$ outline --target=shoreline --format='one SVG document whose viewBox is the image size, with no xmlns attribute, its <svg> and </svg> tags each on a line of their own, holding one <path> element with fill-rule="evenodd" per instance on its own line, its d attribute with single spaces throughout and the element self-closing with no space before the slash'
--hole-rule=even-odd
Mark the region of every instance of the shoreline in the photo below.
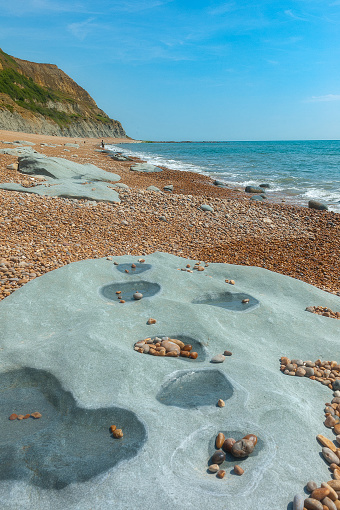
<svg viewBox="0 0 340 510">
<path fill-rule="evenodd" d="M 0 300 L 9 295 L 13 291 L 41 274 L 78 260 L 127 254 L 144 256 L 158 250 L 197 260 L 260 267 L 299 279 L 329 292 L 340 295 L 338 268 L 338 254 L 340 250 L 340 215 L 329 211 L 318 211 L 285 203 L 253 202 L 246 192 L 213 186 L 211 178 L 198 173 L 166 169 L 159 173 L 145 174 L 130 171 L 131 162 L 117 162 L 99 150 L 101 139 L 83 139 L 0 131 L 0 141 L 28 140 L 37 144 L 34 149 L 47 156 L 62 157 L 81 163 L 91 163 L 109 172 L 117 173 L 129 188 L 119 192 L 121 203 L 113 204 L 51 197 L 1 190 L 2 210 L 0 214 L 0 269 L 3 275 L 0 285 Z M 0 154 L 0 182 L 25 182 L 29 187 L 34 179 L 15 170 L 6 169 L 8 165 L 17 161 L 17 156 Z M 215 211 L 206 213 L 199 208 L 203 204 L 209 204 Z M 79 149 L 68 147 L 66 153 L 63 143 L 79 143 Z M 121 139 L 106 139 L 105 144 L 119 144 Z M 151 184 L 162 190 L 158 193 L 146 189 Z M 163 187 L 173 183 L 173 192 L 165 192 Z M 40 143 L 51 143 L 57 147 L 41 147 Z M 0 142 L 0 148 L 12 147 Z M 327 305 L 327 303 L 310 303 L 310 305 Z"/>
<path fill-rule="evenodd" d="M 219 180 L 225 182 L 227 187 L 232 190 L 244 192 L 245 188 L 245 185 L 234 183 L 225 179 L 225 177 L 218 172 L 212 173 L 202 170 L 187 170 L 184 168 L 172 168 L 171 164 L 167 164 L 166 157 L 161 155 L 161 158 L 165 160 L 163 165 L 154 161 L 154 157 L 157 157 L 157 154 L 144 154 L 144 158 L 138 154 L 135 156 L 132 152 L 131 157 L 136 157 L 142 160 L 160 167 L 184 172 L 188 171 L 192 171 L 208 177 L 213 180 Z M 286 203 L 289 205 L 303 207 L 308 207 L 309 198 L 301 198 L 301 192 L 291 193 L 283 189 L 277 190 L 270 186 L 267 190 L 263 189 L 262 193 L 266 193 L 266 199 L 272 203 Z M 147 142 L 142 142 L 141 143 L 150 144 L 171 144 L 202 143 L 206 144 L 210 143 L 229 143 L 227 142 Z M 335 214 L 340 214 L 339 205 L 336 203 L 327 204 L 330 212 L 334 208 L 339 210 L 334 210 Z M 250 177 L 247 184 L 255 187 L 259 186 L 254 182 L 254 177 Z M 124 148 L 122 147 L 124 155 L 129 155 L 129 149 Z M 178 160 L 180 164 L 187 165 L 191 164 L 183 160 Z M 113 152 L 119 152 L 120 148 L 118 144 Z M 324 203 L 322 199 L 315 198 L 314 200 Z"/>
</svg>

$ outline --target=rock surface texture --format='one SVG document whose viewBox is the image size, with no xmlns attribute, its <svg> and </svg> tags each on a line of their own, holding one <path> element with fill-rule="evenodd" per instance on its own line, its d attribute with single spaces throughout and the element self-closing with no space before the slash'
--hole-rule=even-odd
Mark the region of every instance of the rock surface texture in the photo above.
<svg viewBox="0 0 340 510">
<path fill-rule="evenodd" d="M 195 261 L 157 252 L 144 257 L 148 267 L 142 274 L 138 274 L 138 257 L 130 255 L 72 263 L 29 282 L 0 303 L 0 348 L 1 357 L 0 380 L 9 382 L 1 385 L 0 491 L 2 508 L 70 510 L 111 509 L 126 510 L 138 507 L 153 510 L 195 510 L 240 508 L 247 510 L 266 508 L 286 509 L 308 480 L 327 479 L 327 464 L 321 459 L 315 435 L 324 430 L 322 414 L 314 409 L 329 399 L 329 388 L 301 377 L 283 377 L 277 366 L 283 349 L 297 359 L 333 358 L 338 346 L 338 321 L 304 311 L 308 303 L 327 301 L 329 307 L 339 309 L 339 298 L 295 279 L 259 268 L 212 263 L 201 272 L 177 271 L 188 264 L 194 267 Z M 195 339 L 205 352 L 200 362 L 172 357 L 145 355 L 134 350 L 135 343 L 154 336 Z M 221 478 L 208 470 L 208 460 L 216 450 L 216 437 L 221 431 L 225 438 L 239 439 L 250 433 L 259 438 L 254 452 L 246 458 L 226 459 L 221 467 L 225 473 Z M 199 302 L 201 295 L 224 296 L 226 275 L 236 281 L 230 292 L 240 295 L 247 294 L 258 301 L 258 307 L 234 309 Z M 104 296 L 102 290 L 109 285 L 123 292 L 123 283 L 130 293 L 143 292 L 143 299 L 122 303 Z M 234 354 L 222 364 L 211 365 L 211 357 L 227 348 Z M 22 415 L 33 410 L 42 413 L 39 420 L 8 420 L 12 414 Z M 140 286 L 157 284 L 160 291 L 148 296 Z M 116 439 L 109 433 L 113 423 L 124 436 Z M 239 477 L 234 470 L 236 462 L 245 473 Z M 132 270 L 122 272 L 117 268 L 126 263 Z M 217 407 L 218 397 L 225 400 L 225 407 Z M 155 318 L 155 323 L 147 324 L 149 317 Z M 171 400 L 161 400 L 171 393 Z M 68 465 L 72 454 L 72 471 Z M 64 447 L 72 443 L 72 451 Z M 67 414 L 69 404 L 73 410 Z"/>
<path fill-rule="evenodd" d="M 70 198 L 86 199 L 94 201 L 116 202 L 120 202 L 118 193 L 112 189 L 116 185 L 113 183 L 121 179 L 118 175 L 101 169 L 91 164 L 81 164 L 61 158 L 50 158 L 35 152 L 30 152 L 23 156 L 19 157 L 19 171 L 25 174 L 30 175 L 35 177 L 40 176 L 47 180 L 42 184 L 31 187 L 25 187 L 16 183 L 1 183 L 0 188 L 5 190 L 18 191 L 37 194 L 45 196 L 56 196 Z"/>
</svg>

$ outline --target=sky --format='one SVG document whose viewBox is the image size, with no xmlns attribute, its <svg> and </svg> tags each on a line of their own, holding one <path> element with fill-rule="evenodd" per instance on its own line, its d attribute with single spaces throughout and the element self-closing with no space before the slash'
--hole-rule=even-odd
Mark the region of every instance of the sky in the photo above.
<svg viewBox="0 0 340 510">
<path fill-rule="evenodd" d="M 340 139 L 340 0 L 298 0 L 292 1 L 260 0 L 256 1 L 186 0 L 17 0 L 0 0 L 0 48 L 8 54 L 30 61 L 55 64 L 89 92 L 99 106 L 111 117 L 120 121 L 128 135 L 135 139 L 152 140 L 273 140 Z"/>
</svg>

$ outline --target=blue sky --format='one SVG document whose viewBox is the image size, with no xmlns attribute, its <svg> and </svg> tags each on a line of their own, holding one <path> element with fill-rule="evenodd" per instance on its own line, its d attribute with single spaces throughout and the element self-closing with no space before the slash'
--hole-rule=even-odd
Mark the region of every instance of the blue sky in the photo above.
<svg viewBox="0 0 340 510">
<path fill-rule="evenodd" d="M 56 64 L 89 92 L 100 107 L 113 118 L 118 119 L 130 137 L 147 140 L 245 140 L 340 139 L 340 0 L 250 1 L 120 0 L 16 0 L 12 2 L 0 0 L 0 47 L 6 52 L 22 59 Z"/>
</svg>

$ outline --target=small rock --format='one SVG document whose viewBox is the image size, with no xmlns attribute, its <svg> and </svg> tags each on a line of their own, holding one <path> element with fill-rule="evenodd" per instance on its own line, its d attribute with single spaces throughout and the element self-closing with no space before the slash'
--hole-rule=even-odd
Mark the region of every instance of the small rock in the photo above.
<svg viewBox="0 0 340 510">
<path fill-rule="evenodd" d="M 217 406 L 221 408 L 221 407 L 225 407 L 225 402 L 221 399 L 219 399 L 217 403 Z"/>
<path fill-rule="evenodd" d="M 137 292 L 133 294 L 133 298 L 136 300 L 139 300 L 143 298 L 143 294 L 138 292 Z"/>
<path fill-rule="evenodd" d="M 225 473 L 225 470 L 219 470 L 217 474 L 217 477 L 221 479 L 223 479 L 225 475 L 226 471 Z"/>
<path fill-rule="evenodd" d="M 325 421 L 324 424 L 326 427 L 331 428 L 335 426 L 337 422 L 337 420 L 332 416 L 328 416 Z"/>
<path fill-rule="evenodd" d="M 250 299 L 249 301 L 249 298 L 246 298 L 242 300 L 242 303 L 246 304 L 244 303 L 249 303 Z"/>
<path fill-rule="evenodd" d="M 223 356 L 231 356 L 232 354 L 232 352 L 227 350 L 225 350 L 223 354 L 225 355 Z"/>
<path fill-rule="evenodd" d="M 215 444 L 217 449 L 221 449 L 224 443 L 225 439 L 225 437 L 223 433 L 219 433 L 216 438 Z"/>
<path fill-rule="evenodd" d="M 235 465 L 234 468 L 235 475 L 236 474 L 240 476 L 244 474 L 244 470 L 238 465 Z"/>
<path fill-rule="evenodd" d="M 226 457 L 225 453 L 221 450 L 218 450 L 212 455 L 211 460 L 212 464 L 216 464 L 220 465 L 221 464 L 225 461 Z"/>
<path fill-rule="evenodd" d="M 322 454 L 325 459 L 329 464 L 334 463 L 338 465 L 340 464 L 340 459 L 330 448 L 324 447 L 322 449 Z"/>
<path fill-rule="evenodd" d="M 233 438 L 227 438 L 224 442 L 222 446 L 222 448 L 225 452 L 230 453 L 234 444 L 235 444 L 236 440 Z"/>
<path fill-rule="evenodd" d="M 149 318 L 147 322 L 148 325 L 154 324 L 156 323 L 156 319 L 152 318 Z"/>
<path fill-rule="evenodd" d="M 309 481 L 306 485 L 306 487 L 308 491 L 308 492 L 312 492 L 319 487 L 318 486 L 315 481 Z"/>
<path fill-rule="evenodd" d="M 123 433 L 122 429 L 115 429 L 112 433 L 114 438 L 118 439 L 123 437 Z"/>
<path fill-rule="evenodd" d="M 35 418 L 33 419 L 38 419 L 42 417 L 41 413 L 37 412 L 33 412 L 32 414 L 31 412 L 31 417 Z"/>
<path fill-rule="evenodd" d="M 14 413 L 10 415 L 9 420 L 14 421 L 12 420 L 16 420 L 18 418 L 17 414 Z"/>
<path fill-rule="evenodd" d="M 110 428 L 110 432 L 113 433 L 116 429 L 117 428 L 116 425 L 111 425 Z"/>
<path fill-rule="evenodd" d="M 214 473 L 218 472 L 219 470 L 220 469 L 218 464 L 212 464 L 208 467 L 209 471 L 210 471 Z"/>
<path fill-rule="evenodd" d="M 306 370 L 301 367 L 297 367 L 299 368 L 296 371 L 296 376 L 303 377 L 306 375 Z"/>
<path fill-rule="evenodd" d="M 215 210 L 212 207 L 206 204 L 202 204 L 200 207 L 200 209 L 204 211 L 212 212 Z"/>
<path fill-rule="evenodd" d="M 337 508 L 340 508 L 329 498 L 331 497 L 326 496 L 326 497 L 321 500 L 321 501 L 324 506 L 325 509 L 325 507 L 329 510 L 337 510 Z"/>
<path fill-rule="evenodd" d="M 170 341 L 171 340 L 166 340 L 161 342 L 161 346 L 165 348 L 166 352 L 175 352 L 179 354 L 180 354 L 181 350 L 180 346 L 175 343 Z"/>
<path fill-rule="evenodd" d="M 242 439 L 238 441 L 236 441 L 231 450 L 231 454 L 236 457 L 242 457 L 240 458 L 246 457 L 252 453 L 254 449 L 254 443 L 251 441 L 246 439 Z"/>
<path fill-rule="evenodd" d="M 258 439 L 256 435 L 252 434 L 249 434 L 245 436 L 242 438 L 253 442 L 254 446 L 256 446 Z"/>
<path fill-rule="evenodd" d="M 338 379 L 334 381 L 332 387 L 333 391 L 340 390 L 340 380 Z"/>
<path fill-rule="evenodd" d="M 295 495 L 293 502 L 293 510 L 303 510 L 304 508 L 304 497 L 300 495 Z"/>
<path fill-rule="evenodd" d="M 314 375 L 314 369 L 311 367 L 306 367 L 308 366 L 304 367 L 305 372 L 305 376 L 307 377 L 310 377 Z"/>
<path fill-rule="evenodd" d="M 24 419 L 24 415 L 21 415 L 21 414 L 17 416 L 17 419 L 20 420 Z"/>
<path fill-rule="evenodd" d="M 210 361 L 212 363 L 223 363 L 225 360 L 225 356 L 222 354 L 218 354 L 214 356 L 213 356 Z"/>
<path fill-rule="evenodd" d="M 323 506 L 321 502 L 313 498 L 308 498 L 304 500 L 304 505 L 307 510 L 323 510 Z"/>
<path fill-rule="evenodd" d="M 338 390 L 336 390 L 333 395 L 335 396 L 333 397 L 340 397 L 340 391 Z"/>
<path fill-rule="evenodd" d="M 312 492 L 311 497 L 312 498 L 316 499 L 320 501 L 329 495 L 330 491 L 328 488 L 317 488 Z"/>
</svg>

